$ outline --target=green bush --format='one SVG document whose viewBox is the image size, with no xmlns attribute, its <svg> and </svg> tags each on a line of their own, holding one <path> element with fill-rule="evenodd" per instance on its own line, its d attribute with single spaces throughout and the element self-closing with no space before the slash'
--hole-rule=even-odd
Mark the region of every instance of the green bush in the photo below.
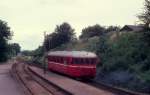
<svg viewBox="0 0 150 95">
<path fill-rule="evenodd" d="M 118 70 L 130 71 L 132 73 L 136 73 L 137 77 L 141 79 L 141 80 L 148 81 L 146 82 L 150 81 L 149 72 L 150 74 L 150 48 L 147 43 L 145 43 L 142 39 L 142 33 L 127 33 L 120 35 L 118 39 L 115 41 L 111 41 L 107 36 L 102 38 L 100 38 L 98 50 L 97 48 L 97 54 L 99 55 L 103 65 L 100 70 L 107 71 L 105 72 L 110 72 Z"/>
</svg>

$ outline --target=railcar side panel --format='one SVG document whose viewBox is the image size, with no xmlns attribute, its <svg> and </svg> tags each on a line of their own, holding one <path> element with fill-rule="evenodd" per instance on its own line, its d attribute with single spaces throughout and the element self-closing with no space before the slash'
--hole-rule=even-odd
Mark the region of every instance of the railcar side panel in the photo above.
<svg viewBox="0 0 150 95">
<path fill-rule="evenodd" d="M 94 66 L 83 66 L 77 65 L 79 66 L 75 65 L 69 65 L 68 68 L 68 74 L 73 77 L 95 77 L 96 71 L 96 67 Z"/>
</svg>

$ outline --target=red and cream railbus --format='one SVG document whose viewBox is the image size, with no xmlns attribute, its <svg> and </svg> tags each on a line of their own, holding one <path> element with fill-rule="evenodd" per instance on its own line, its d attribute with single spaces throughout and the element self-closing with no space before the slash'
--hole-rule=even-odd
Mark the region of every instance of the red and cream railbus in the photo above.
<svg viewBox="0 0 150 95">
<path fill-rule="evenodd" d="M 48 69 L 64 74 L 71 76 L 71 77 L 82 78 L 86 77 L 87 78 L 91 78 L 95 77 L 96 73 L 96 66 L 98 62 L 98 58 L 97 58 L 96 54 L 92 53 L 93 52 L 79 51 L 52 51 L 54 52 L 49 52 L 47 56 L 48 60 Z"/>
</svg>

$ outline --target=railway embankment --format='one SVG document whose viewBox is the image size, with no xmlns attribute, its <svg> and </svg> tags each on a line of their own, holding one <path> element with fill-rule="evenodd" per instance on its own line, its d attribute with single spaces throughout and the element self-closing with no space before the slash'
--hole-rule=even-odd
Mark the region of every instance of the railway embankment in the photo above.
<svg viewBox="0 0 150 95">
<path fill-rule="evenodd" d="M 21 83 L 22 87 L 23 85 L 24 90 L 26 93 L 26 95 L 71 95 L 71 94 L 67 92 L 62 90 L 59 88 L 55 86 L 50 84 L 44 80 L 37 76 L 31 72 L 29 70 L 27 65 L 22 63 L 16 63 L 18 64 L 14 64 L 12 68 L 12 72 L 15 73 L 15 77 L 17 77 L 17 78 Z"/>
</svg>

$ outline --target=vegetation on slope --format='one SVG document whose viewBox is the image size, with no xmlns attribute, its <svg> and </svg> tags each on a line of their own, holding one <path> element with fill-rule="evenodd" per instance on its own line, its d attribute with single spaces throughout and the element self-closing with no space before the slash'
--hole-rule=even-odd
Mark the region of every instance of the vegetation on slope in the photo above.
<svg viewBox="0 0 150 95">
<path fill-rule="evenodd" d="M 104 80 L 104 82 L 114 85 L 120 85 L 124 87 L 130 88 L 134 90 L 143 91 L 149 92 L 150 84 L 149 82 L 150 80 L 149 74 L 150 70 L 150 48 L 147 43 L 142 40 L 142 34 L 144 33 L 126 33 L 124 34 L 119 36 L 117 40 L 113 41 L 107 38 L 104 43 L 104 47 L 105 47 L 103 51 L 100 50 L 103 50 L 99 48 L 97 52 L 101 59 L 102 63 L 102 67 L 99 67 L 98 72 L 98 78 Z M 137 83 L 138 81 L 138 85 Z"/>
</svg>

